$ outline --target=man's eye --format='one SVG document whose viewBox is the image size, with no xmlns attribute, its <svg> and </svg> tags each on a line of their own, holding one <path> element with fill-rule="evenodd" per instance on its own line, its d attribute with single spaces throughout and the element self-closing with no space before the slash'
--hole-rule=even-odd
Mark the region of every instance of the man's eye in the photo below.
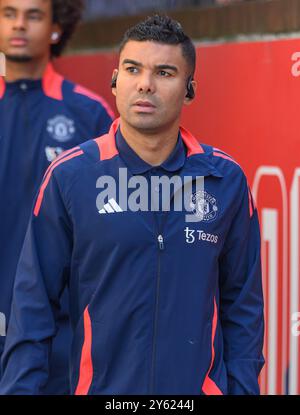
<svg viewBox="0 0 300 415">
<path fill-rule="evenodd" d="M 4 17 L 9 18 L 13 18 L 15 17 L 15 13 L 11 11 L 5 11 L 4 13 Z"/>
<path fill-rule="evenodd" d="M 163 77 L 168 77 L 172 75 L 168 72 L 163 70 L 160 70 L 159 73 L 159 75 Z"/>
<path fill-rule="evenodd" d="M 126 70 L 127 72 L 132 73 L 137 73 L 138 72 L 138 68 L 134 67 L 127 67 Z"/>
<path fill-rule="evenodd" d="M 30 14 L 28 17 L 29 20 L 34 20 L 38 21 L 41 20 L 41 15 L 39 14 Z"/>
</svg>

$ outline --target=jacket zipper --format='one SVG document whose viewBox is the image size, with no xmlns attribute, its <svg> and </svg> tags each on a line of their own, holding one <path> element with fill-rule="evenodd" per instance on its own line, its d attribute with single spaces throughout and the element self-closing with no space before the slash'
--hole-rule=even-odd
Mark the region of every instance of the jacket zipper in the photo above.
<svg viewBox="0 0 300 415">
<path fill-rule="evenodd" d="M 158 239 L 159 248 L 160 250 L 164 250 L 164 240 L 163 235 L 160 234 L 157 239 Z"/>
<path fill-rule="evenodd" d="M 156 347 L 157 328 L 158 320 L 158 316 L 159 296 L 160 288 L 161 266 L 161 254 L 162 252 L 165 248 L 164 238 L 161 232 L 158 232 L 157 240 L 158 244 L 158 266 L 157 277 L 156 292 L 155 311 L 154 324 L 153 335 L 152 352 L 152 356 L 150 384 L 150 394 L 154 394 L 154 376 L 155 369 Z"/>
<path fill-rule="evenodd" d="M 26 83 L 22 83 L 20 86 L 21 91 L 22 95 L 23 110 L 24 120 L 24 134 L 27 140 L 27 136 L 29 129 L 30 124 L 28 106 L 28 87 Z"/>
<path fill-rule="evenodd" d="M 157 232 L 158 254 L 158 267 L 157 278 L 156 293 L 155 312 L 154 325 L 152 347 L 152 357 L 150 379 L 150 395 L 154 395 L 154 377 L 155 369 L 156 347 L 157 327 L 158 319 L 159 294 L 160 285 L 161 269 L 161 255 L 165 248 L 165 242 L 163 234 L 163 230 L 167 219 L 167 211 L 161 220 L 161 224 L 160 226 L 157 217 L 153 211 L 156 224 Z M 174 199 L 174 194 L 172 194 L 170 202 Z"/>
</svg>

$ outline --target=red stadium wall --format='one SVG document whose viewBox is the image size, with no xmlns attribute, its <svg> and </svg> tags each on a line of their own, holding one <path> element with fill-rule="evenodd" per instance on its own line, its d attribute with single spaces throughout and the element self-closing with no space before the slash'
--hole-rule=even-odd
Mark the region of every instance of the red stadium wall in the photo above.
<svg viewBox="0 0 300 415">
<path fill-rule="evenodd" d="M 300 52 L 300 39 L 266 41 L 199 45 L 198 50 L 198 67 L 196 78 L 198 82 L 197 97 L 192 105 L 184 110 L 183 125 L 189 128 L 204 143 L 212 144 L 232 155 L 243 167 L 246 173 L 259 209 L 262 237 L 262 254 L 266 328 L 265 349 L 266 364 L 260 379 L 262 394 L 282 394 L 288 392 L 292 394 L 300 394 L 300 344 L 299 340 L 300 326 L 299 242 L 299 202 L 300 162 Z M 67 76 L 102 94 L 114 106 L 114 100 L 110 90 L 111 73 L 117 62 L 117 56 L 113 53 L 66 57 L 57 63 L 57 67 Z"/>
</svg>

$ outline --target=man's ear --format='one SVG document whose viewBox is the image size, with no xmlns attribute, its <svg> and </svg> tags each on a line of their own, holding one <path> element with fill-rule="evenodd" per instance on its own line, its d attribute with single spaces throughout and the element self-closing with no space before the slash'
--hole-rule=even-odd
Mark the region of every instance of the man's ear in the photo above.
<svg viewBox="0 0 300 415">
<path fill-rule="evenodd" d="M 116 96 L 117 78 L 118 78 L 118 69 L 114 69 L 112 76 L 111 84 L 112 92 L 113 95 Z"/>
<path fill-rule="evenodd" d="M 191 104 L 194 99 L 195 99 L 197 87 L 197 83 L 194 79 L 190 79 L 187 86 L 187 93 L 184 99 L 184 104 L 187 105 Z"/>
<path fill-rule="evenodd" d="M 62 36 L 63 32 L 62 28 L 57 24 L 56 23 L 52 25 L 52 28 L 50 38 L 50 43 L 53 45 L 59 43 L 60 40 Z"/>
</svg>

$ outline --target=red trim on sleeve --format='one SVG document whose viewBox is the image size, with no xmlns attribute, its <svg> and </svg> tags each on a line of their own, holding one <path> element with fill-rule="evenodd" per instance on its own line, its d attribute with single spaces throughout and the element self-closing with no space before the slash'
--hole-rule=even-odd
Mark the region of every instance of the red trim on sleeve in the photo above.
<svg viewBox="0 0 300 415">
<path fill-rule="evenodd" d="M 89 391 L 92 382 L 93 376 L 92 348 L 92 328 L 91 321 L 88 309 L 86 306 L 84 313 L 84 341 L 82 349 L 80 365 L 79 378 L 75 393 L 75 395 L 87 395 Z"/>
<path fill-rule="evenodd" d="M 76 151 L 80 150 L 80 148 L 78 145 L 77 147 L 73 147 L 72 149 L 65 151 L 58 156 L 53 161 L 49 166 L 46 171 L 43 177 L 43 181 L 52 167 L 53 165 L 58 163 L 57 162 L 64 158 L 71 153 L 75 152 Z"/>
<path fill-rule="evenodd" d="M 212 327 L 212 337 L 211 344 L 212 350 L 211 363 L 203 384 L 202 388 L 203 392 L 207 395 L 223 395 L 222 391 L 220 390 L 216 384 L 209 376 L 213 366 L 215 358 L 215 354 L 214 343 L 217 325 L 218 317 L 218 312 L 215 297 L 214 299 L 214 311 Z"/>
<path fill-rule="evenodd" d="M 254 212 L 253 209 L 252 201 L 252 197 L 249 187 L 248 189 L 249 205 L 249 210 L 250 218 L 252 217 Z"/>
<path fill-rule="evenodd" d="M 93 92 L 80 85 L 76 85 L 74 89 L 74 92 L 88 97 L 89 98 L 100 103 L 105 109 L 109 115 L 112 119 L 115 119 L 115 115 L 113 111 L 109 105 L 105 100 L 105 99 Z"/>
<path fill-rule="evenodd" d="M 85 153 L 81 150 L 80 150 L 58 161 L 58 162 L 54 161 L 51 165 L 45 178 L 40 188 L 36 203 L 34 209 L 34 216 L 38 216 L 39 214 L 43 199 L 44 195 L 44 193 L 48 185 L 52 175 L 52 173 L 56 167 L 70 159 L 77 157 Z"/>
<path fill-rule="evenodd" d="M 233 159 L 231 157 L 221 153 L 213 152 L 213 156 L 220 157 L 224 159 L 228 160 L 234 163 L 240 167 L 240 165 Z"/>
</svg>

